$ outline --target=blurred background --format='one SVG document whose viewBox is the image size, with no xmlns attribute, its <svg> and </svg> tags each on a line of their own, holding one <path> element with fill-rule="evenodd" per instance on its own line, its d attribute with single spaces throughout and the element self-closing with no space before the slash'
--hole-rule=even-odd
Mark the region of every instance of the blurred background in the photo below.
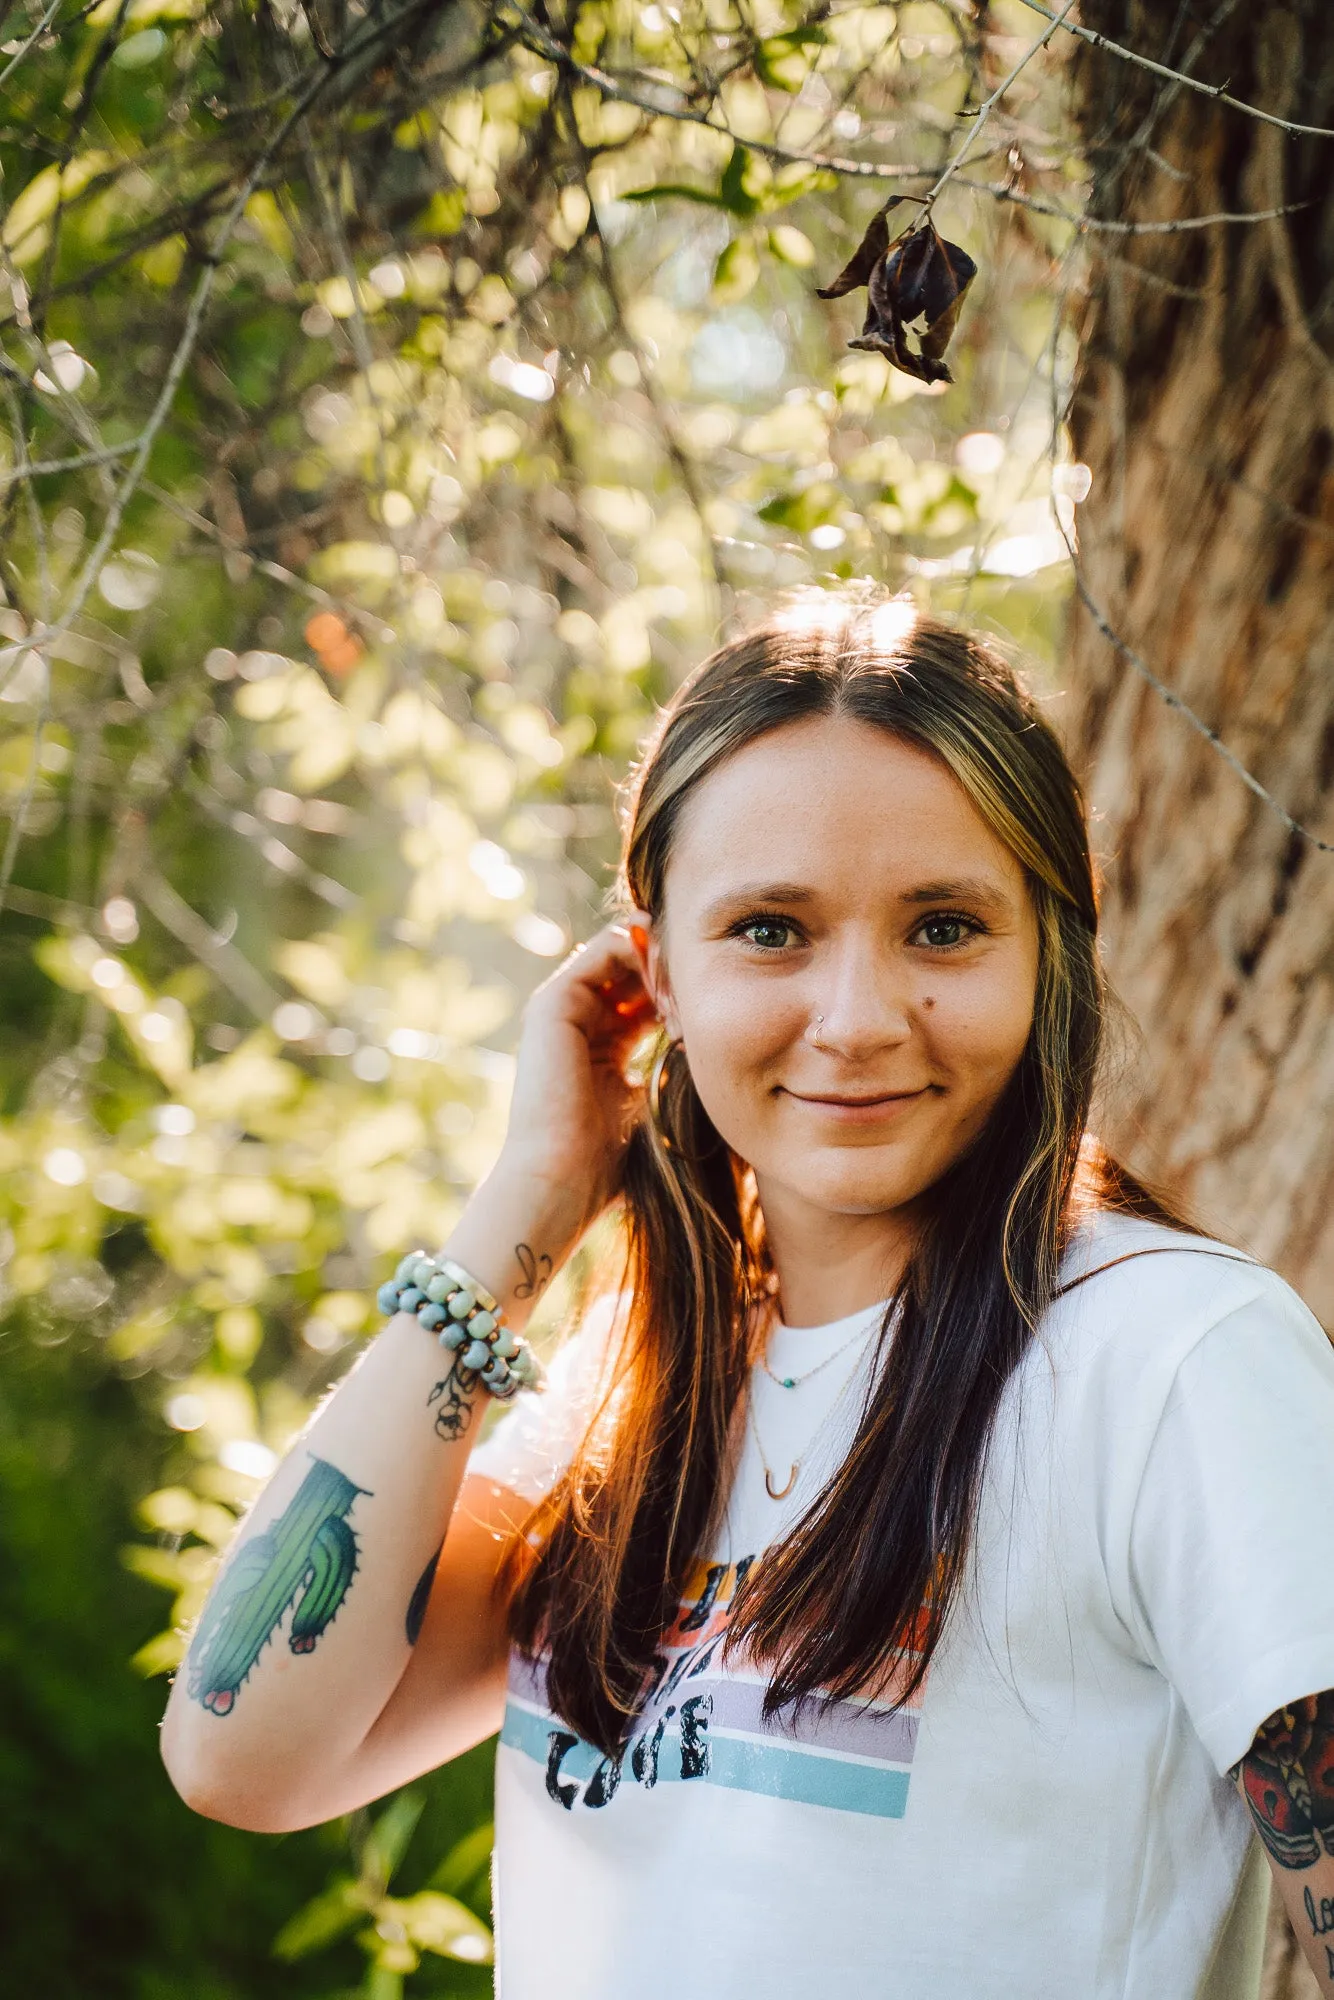
<svg viewBox="0 0 1334 2000">
<path fill-rule="evenodd" d="M 205 1824 L 176 1801 L 155 1757 L 164 1686 L 235 1522 L 313 1404 L 374 1329 L 373 1292 L 406 1246 L 438 1242 L 498 1144 L 522 999 L 602 914 L 616 852 L 616 789 L 658 704 L 709 649 L 792 585 L 866 576 L 980 625 L 1027 665 L 1087 774 L 1105 875 L 1110 967 L 1135 1019 L 1101 1116 L 1132 1157 L 1334 1312 L 1330 861 L 1319 840 L 1334 762 L 1330 136 L 1308 131 L 1334 106 L 1334 21 L 1315 4 L 1158 10 L 1127 0 L 1047 12 L 1025 0 L 681 0 L 681 4 L 440 0 L 19 0 L 0 9 L 0 1890 L 4 1988 L 56 2000 L 488 1993 L 489 1748 L 347 1821 L 277 1840 Z M 979 266 L 939 382 L 855 347 L 866 295 L 817 300 L 891 195 L 890 234 L 926 216 Z M 1275 1934 L 1269 1992 L 1300 1992 L 1287 1941 Z"/>
</svg>

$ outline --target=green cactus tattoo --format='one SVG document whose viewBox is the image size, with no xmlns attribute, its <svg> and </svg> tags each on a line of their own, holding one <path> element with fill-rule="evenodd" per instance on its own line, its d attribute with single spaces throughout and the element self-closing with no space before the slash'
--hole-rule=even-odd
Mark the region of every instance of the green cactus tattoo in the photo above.
<svg viewBox="0 0 1334 2000">
<path fill-rule="evenodd" d="M 187 1661 L 188 1695 L 219 1717 L 231 1712 L 239 1691 L 290 1607 L 297 1603 L 288 1642 L 294 1654 L 310 1653 L 344 1601 L 357 1567 L 357 1543 L 347 1518 L 358 1495 L 370 1495 L 330 1464 L 312 1455 L 311 1467 L 293 1499 L 271 1525 L 242 1546 L 225 1569 L 197 1629 Z"/>
</svg>

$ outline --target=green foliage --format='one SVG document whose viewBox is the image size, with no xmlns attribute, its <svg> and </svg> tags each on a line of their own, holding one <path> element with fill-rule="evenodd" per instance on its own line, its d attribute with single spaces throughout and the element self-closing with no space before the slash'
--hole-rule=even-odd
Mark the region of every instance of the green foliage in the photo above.
<svg viewBox="0 0 1334 2000">
<path fill-rule="evenodd" d="M 401 1792 L 361 1839 L 359 1874 L 340 1876 L 285 1924 L 274 1943 L 275 1954 L 289 1962 L 322 1950 L 368 1919 L 358 1938 L 367 1955 L 367 1991 L 383 1991 L 385 1980 L 417 1971 L 423 1953 L 471 1966 L 490 1964 L 493 1956 L 490 1929 L 467 1905 L 442 1887 L 441 1876 L 462 1888 L 475 1883 L 489 1856 L 492 1828 L 489 1820 L 455 1846 L 428 1885 L 407 1897 L 389 1895 L 389 1884 L 403 1858 L 423 1812 L 424 1800 L 418 1791 Z"/>
<path fill-rule="evenodd" d="M 1048 490 L 1057 386 L 1070 357 L 1053 292 L 1073 235 L 1065 224 L 954 182 L 940 215 L 983 267 L 952 354 L 960 383 L 943 398 L 844 345 L 855 320 L 814 301 L 888 191 L 828 163 L 895 160 L 895 186 L 927 187 L 989 55 L 975 19 L 955 6 L 647 6 L 578 0 L 554 41 L 530 10 L 414 0 L 253 8 L 244 0 L 61 0 L 48 27 L 30 0 L 8 14 L 0 166 L 0 908 L 0 1248 L 7 1557 L 0 1620 L 16 1810 L 1 1859 L 28 1915 L 0 1944 L 6 1986 L 50 1994 L 210 1994 L 483 1991 L 488 1752 L 441 1772 L 367 1822 L 274 1844 L 202 1824 L 177 1805 L 155 1763 L 156 1676 L 172 1669 L 239 1514 L 318 1396 L 372 1329 L 374 1288 L 407 1244 L 440 1240 L 500 1137 L 517 1009 L 556 955 L 598 920 L 616 836 L 610 795 L 659 701 L 724 628 L 797 583 L 862 574 L 983 618 L 1048 657 L 1066 584 Z M 1069 200 L 1071 177 L 1056 133 L 1024 184 Z M 998 146 L 1023 149 L 1037 111 L 993 121 Z"/>
</svg>

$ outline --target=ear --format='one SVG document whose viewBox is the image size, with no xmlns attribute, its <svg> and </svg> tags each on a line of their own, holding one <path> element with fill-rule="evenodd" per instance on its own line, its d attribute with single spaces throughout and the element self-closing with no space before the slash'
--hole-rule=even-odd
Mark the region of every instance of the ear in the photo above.
<svg viewBox="0 0 1334 2000">
<path fill-rule="evenodd" d="M 642 980 L 662 1024 L 672 1039 L 678 1039 L 680 1035 L 660 932 L 650 919 L 636 915 L 629 924 L 629 933 L 639 966 Z"/>
</svg>

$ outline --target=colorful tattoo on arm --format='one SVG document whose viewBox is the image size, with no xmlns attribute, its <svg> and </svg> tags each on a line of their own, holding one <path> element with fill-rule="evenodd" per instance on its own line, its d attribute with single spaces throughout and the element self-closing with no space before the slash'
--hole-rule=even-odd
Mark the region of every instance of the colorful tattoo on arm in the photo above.
<svg viewBox="0 0 1334 2000">
<path fill-rule="evenodd" d="M 424 1622 L 443 1545 L 443 1540 L 428 1562 L 415 1586 L 406 1612 L 405 1627 L 408 1644 L 415 1647 Z"/>
<path fill-rule="evenodd" d="M 1309 1868 L 1325 1854 L 1334 1856 L 1334 1689 L 1304 1698 L 1276 1712 L 1260 1729 L 1250 1751 L 1233 1769 L 1262 1840 L 1274 1861 L 1287 1869 Z"/>
<path fill-rule="evenodd" d="M 219 1717 L 231 1712 L 238 1693 L 289 1609 L 296 1604 L 288 1642 L 293 1654 L 309 1653 L 332 1621 L 350 1588 L 357 1566 L 357 1544 L 347 1518 L 358 1495 L 370 1495 L 328 1462 L 312 1456 L 311 1467 L 293 1499 L 269 1527 L 244 1544 L 225 1568 L 192 1641 L 186 1667 L 188 1694 Z"/>
</svg>

